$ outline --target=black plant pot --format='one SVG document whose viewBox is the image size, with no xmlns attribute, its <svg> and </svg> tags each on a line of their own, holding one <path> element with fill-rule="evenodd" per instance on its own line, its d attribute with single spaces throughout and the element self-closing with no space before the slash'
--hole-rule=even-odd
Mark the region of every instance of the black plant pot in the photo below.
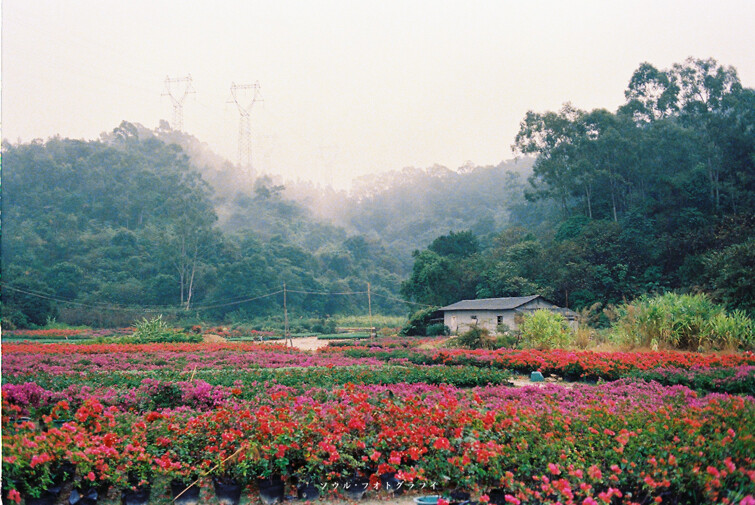
<svg viewBox="0 0 755 505">
<path fill-rule="evenodd" d="M 506 505 L 505 496 L 505 491 L 497 488 L 498 489 L 491 489 L 488 494 L 489 498 L 491 504 L 496 505 Z"/>
<path fill-rule="evenodd" d="M 362 477 L 355 477 L 346 481 L 343 486 L 343 494 L 350 499 L 355 500 L 361 500 L 367 491 L 369 486 L 369 479 Z"/>
<path fill-rule="evenodd" d="M 170 484 L 174 504 L 179 505 L 196 505 L 199 500 L 200 487 L 198 483 L 191 484 L 193 481 L 187 483 L 179 480 L 173 480 Z"/>
<path fill-rule="evenodd" d="M 242 485 L 233 480 L 229 480 L 214 478 L 213 482 L 216 496 L 221 505 L 238 505 L 241 495 Z"/>
<path fill-rule="evenodd" d="M 129 488 L 122 491 L 122 505 L 146 505 L 148 504 L 151 492 L 151 488 L 148 484 L 143 486 L 139 486 L 134 489 Z"/>
<path fill-rule="evenodd" d="M 74 479 L 76 468 L 72 463 L 66 461 L 60 465 L 60 466 L 57 470 L 56 475 L 55 482 L 62 485 L 67 482 L 72 482 Z"/>
<path fill-rule="evenodd" d="M 403 485 L 400 480 L 396 479 L 394 471 L 393 472 L 380 475 L 380 478 L 382 486 L 386 491 L 395 495 L 401 495 L 403 492 Z"/>
<path fill-rule="evenodd" d="M 46 490 L 40 497 L 36 498 L 30 497 L 25 500 L 26 505 L 54 505 L 56 501 L 61 488 L 59 486 Z"/>
<path fill-rule="evenodd" d="M 257 484 L 259 491 L 261 500 L 267 505 L 273 505 L 282 502 L 284 498 L 284 483 L 279 475 L 274 475 L 268 478 L 263 478 L 257 479 Z"/>
<path fill-rule="evenodd" d="M 469 492 L 457 489 L 450 492 L 451 504 L 456 505 L 467 504 L 471 498 L 471 494 Z"/>
<path fill-rule="evenodd" d="M 320 495 L 320 490 L 318 486 L 313 482 L 308 481 L 306 482 L 300 482 L 297 486 L 297 498 L 302 500 L 306 500 L 313 501 L 318 499 Z"/>
<path fill-rule="evenodd" d="M 96 505 L 99 495 L 98 491 L 95 487 L 87 489 L 82 490 L 74 489 L 72 490 L 68 501 L 69 505 Z"/>
</svg>

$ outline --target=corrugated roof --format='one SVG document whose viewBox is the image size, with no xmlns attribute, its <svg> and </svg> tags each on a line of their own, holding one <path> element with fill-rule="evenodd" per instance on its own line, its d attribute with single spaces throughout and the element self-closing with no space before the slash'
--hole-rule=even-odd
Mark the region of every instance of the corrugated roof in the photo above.
<svg viewBox="0 0 755 505">
<path fill-rule="evenodd" d="M 540 295 L 530 295 L 532 296 L 516 297 L 490 298 L 471 300 L 463 300 L 447 306 L 437 309 L 442 311 L 453 310 L 512 310 L 535 299 L 540 297 Z"/>
</svg>

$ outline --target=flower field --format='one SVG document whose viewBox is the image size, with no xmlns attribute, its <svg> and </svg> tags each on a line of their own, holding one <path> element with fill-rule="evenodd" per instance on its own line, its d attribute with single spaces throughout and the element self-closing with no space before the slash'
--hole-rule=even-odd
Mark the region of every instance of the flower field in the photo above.
<svg viewBox="0 0 755 505">
<path fill-rule="evenodd" d="M 586 352 L 422 350 L 412 343 L 391 342 L 378 346 L 330 346 L 314 354 L 270 344 L 159 344 L 137 345 L 12 344 L 2 346 L 3 497 L 9 501 L 28 501 L 67 479 L 83 493 L 91 487 L 125 489 L 152 481 L 152 502 L 167 500 L 167 482 L 200 482 L 206 495 L 202 502 L 216 502 L 207 492 L 211 478 L 248 484 L 245 495 L 256 496 L 256 478 L 280 475 L 290 489 L 304 482 L 314 482 L 323 498 L 339 496 L 352 482 L 361 482 L 376 496 L 387 496 L 387 481 L 394 490 L 431 494 L 466 491 L 474 502 L 537 504 L 755 503 L 755 398 L 747 389 L 752 382 L 755 356 L 669 353 L 592 353 Z M 514 388 L 508 383 L 514 373 L 535 370 L 581 380 L 566 387 L 558 384 Z"/>
</svg>

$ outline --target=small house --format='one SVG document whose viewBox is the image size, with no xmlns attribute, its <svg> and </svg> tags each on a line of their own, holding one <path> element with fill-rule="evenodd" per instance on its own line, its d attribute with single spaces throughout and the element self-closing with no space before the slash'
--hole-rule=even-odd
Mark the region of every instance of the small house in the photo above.
<svg viewBox="0 0 755 505">
<path fill-rule="evenodd" d="M 529 296 L 517 297 L 490 298 L 471 300 L 463 300 L 439 309 L 443 314 L 443 322 L 450 330 L 452 334 L 457 334 L 468 330 L 473 327 L 479 327 L 495 332 L 499 325 L 504 324 L 513 330 L 518 328 L 518 315 L 523 315 L 541 309 L 545 309 L 562 314 L 567 320 L 572 328 L 576 330 L 577 320 L 577 314 L 569 309 L 560 307 L 548 301 L 538 294 Z"/>
</svg>

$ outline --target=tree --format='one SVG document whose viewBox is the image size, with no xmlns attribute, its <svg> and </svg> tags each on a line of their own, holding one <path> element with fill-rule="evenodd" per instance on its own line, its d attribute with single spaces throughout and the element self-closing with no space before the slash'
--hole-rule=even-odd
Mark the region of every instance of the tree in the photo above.
<svg viewBox="0 0 755 505">
<path fill-rule="evenodd" d="M 528 111 L 521 124 L 512 149 L 516 152 L 524 154 L 536 154 L 537 156 L 530 182 L 536 191 L 527 197 L 534 200 L 541 198 L 553 198 L 560 202 L 564 216 L 570 215 L 570 203 L 574 185 L 574 171 L 578 153 L 579 142 L 586 134 L 581 120 L 585 113 L 567 103 L 558 113 L 548 112 L 541 114 Z"/>
<path fill-rule="evenodd" d="M 635 121 L 646 123 L 666 118 L 678 112 L 678 99 L 679 89 L 677 84 L 668 72 L 659 70 L 649 63 L 643 62 L 632 76 L 628 88 L 625 92 L 626 104 L 620 108 L 620 112 L 628 113 Z"/>
<path fill-rule="evenodd" d="M 474 294 L 466 284 L 462 270 L 456 261 L 429 250 L 416 251 L 413 255 L 415 261 L 411 276 L 401 284 L 401 293 L 405 299 L 427 304 L 440 306 L 449 304 L 466 297 L 472 298 Z"/>
<path fill-rule="evenodd" d="M 429 250 L 434 252 L 441 256 L 457 259 L 461 259 L 466 258 L 478 252 L 479 246 L 479 242 L 474 233 L 468 230 L 456 233 L 452 231 L 447 235 L 441 236 L 435 239 L 428 247 Z"/>
</svg>

